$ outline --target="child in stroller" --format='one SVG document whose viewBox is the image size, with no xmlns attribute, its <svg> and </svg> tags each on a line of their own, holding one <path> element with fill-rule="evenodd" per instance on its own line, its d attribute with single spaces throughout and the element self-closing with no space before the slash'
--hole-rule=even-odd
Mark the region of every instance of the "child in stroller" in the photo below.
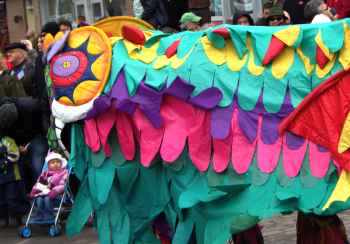
<svg viewBox="0 0 350 244">
<path fill-rule="evenodd" d="M 54 211 L 53 202 L 56 198 L 64 192 L 65 186 L 68 178 L 67 161 L 60 154 L 56 153 L 49 153 L 45 160 L 45 164 L 47 164 L 47 170 L 44 169 L 33 188 L 29 196 L 36 199 L 37 208 L 37 212 L 36 219 L 45 221 L 49 221 L 55 218 Z"/>
</svg>

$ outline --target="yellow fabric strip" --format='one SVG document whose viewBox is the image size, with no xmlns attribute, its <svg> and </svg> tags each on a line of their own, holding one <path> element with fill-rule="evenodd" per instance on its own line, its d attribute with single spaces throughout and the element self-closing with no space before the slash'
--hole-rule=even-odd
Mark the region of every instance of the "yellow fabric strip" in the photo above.
<svg viewBox="0 0 350 244">
<path fill-rule="evenodd" d="M 350 196 L 350 173 L 344 170 L 341 173 L 340 177 L 330 197 L 322 209 L 323 210 L 325 210 L 330 207 L 332 203 L 339 201 L 344 202 L 348 200 Z"/>
<path fill-rule="evenodd" d="M 350 113 L 348 113 L 344 123 L 343 122 L 343 126 L 340 138 L 338 144 L 338 152 L 341 153 L 345 152 L 350 146 Z"/>
</svg>

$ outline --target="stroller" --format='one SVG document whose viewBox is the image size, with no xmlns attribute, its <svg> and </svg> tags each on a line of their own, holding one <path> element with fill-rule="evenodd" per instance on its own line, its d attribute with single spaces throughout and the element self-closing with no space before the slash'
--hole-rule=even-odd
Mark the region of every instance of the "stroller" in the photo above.
<svg viewBox="0 0 350 244">
<path fill-rule="evenodd" d="M 22 238 L 30 238 L 32 234 L 31 230 L 30 225 L 36 225 L 49 226 L 48 233 L 50 237 L 55 237 L 61 235 L 62 228 L 59 222 L 59 217 L 61 213 L 66 212 L 70 212 L 70 209 L 63 208 L 63 205 L 72 206 L 74 202 L 72 191 L 69 185 L 69 177 L 71 173 L 72 168 L 67 164 L 68 176 L 64 189 L 64 192 L 55 199 L 52 200 L 54 207 L 53 207 L 55 218 L 48 220 L 43 220 L 37 219 L 33 216 L 33 211 L 37 210 L 38 206 L 37 202 L 38 198 L 34 198 L 31 205 L 30 211 L 26 220 L 25 226 L 21 229 L 20 234 Z M 48 170 L 48 164 L 46 161 L 44 165 L 42 171 Z"/>
</svg>

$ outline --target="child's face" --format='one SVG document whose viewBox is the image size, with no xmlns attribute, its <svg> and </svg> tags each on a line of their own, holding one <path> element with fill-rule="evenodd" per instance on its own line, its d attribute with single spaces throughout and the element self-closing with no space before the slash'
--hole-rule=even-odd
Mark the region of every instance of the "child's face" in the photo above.
<svg viewBox="0 0 350 244">
<path fill-rule="evenodd" d="M 57 159 L 53 159 L 48 162 L 48 166 L 49 170 L 54 171 L 60 170 L 62 165 L 61 160 Z"/>
</svg>

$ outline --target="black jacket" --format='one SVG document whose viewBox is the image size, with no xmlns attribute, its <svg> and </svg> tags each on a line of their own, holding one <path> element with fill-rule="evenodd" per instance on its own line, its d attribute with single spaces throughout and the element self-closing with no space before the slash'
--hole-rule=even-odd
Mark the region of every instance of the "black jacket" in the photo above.
<svg viewBox="0 0 350 244">
<path fill-rule="evenodd" d="M 142 4 L 144 10 L 141 17 L 144 20 L 150 23 L 156 28 L 161 28 L 167 26 L 168 22 L 167 4 L 167 0 L 141 0 L 141 4 Z"/>
</svg>

